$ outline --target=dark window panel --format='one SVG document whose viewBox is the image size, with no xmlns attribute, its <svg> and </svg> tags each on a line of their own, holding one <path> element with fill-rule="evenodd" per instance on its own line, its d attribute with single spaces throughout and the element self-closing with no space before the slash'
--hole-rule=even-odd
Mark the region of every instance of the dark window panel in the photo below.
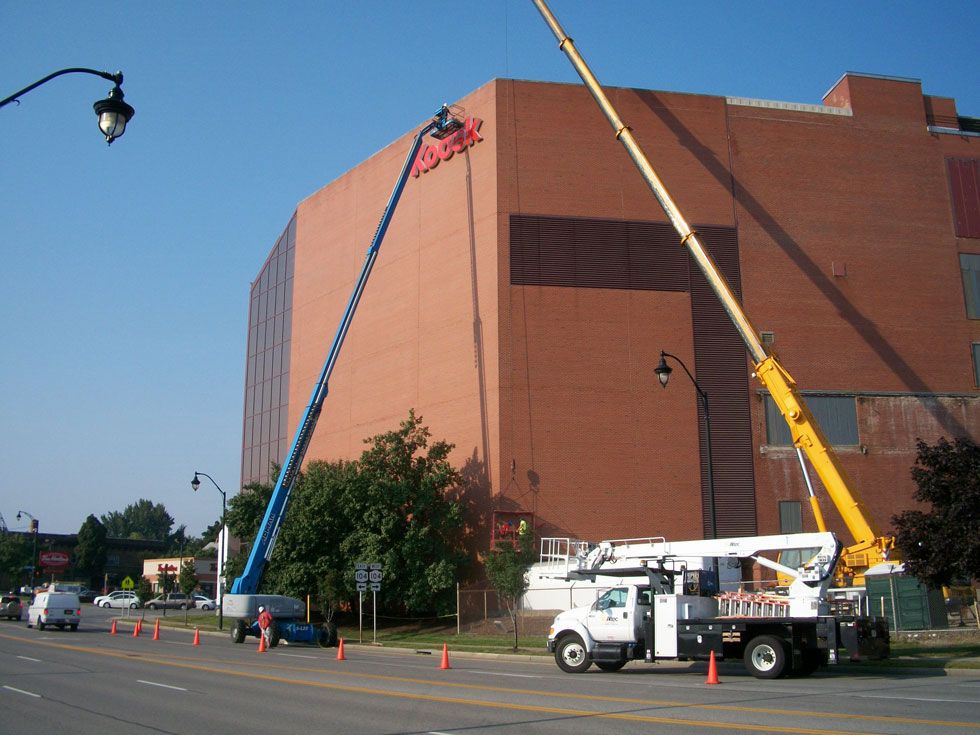
<svg viewBox="0 0 980 735">
<path fill-rule="evenodd" d="M 947 165 L 955 231 L 956 236 L 964 238 L 980 238 L 980 159 L 947 158 Z"/>
<path fill-rule="evenodd" d="M 960 253 L 960 260 L 967 317 L 973 319 L 980 319 L 980 254 Z"/>
<path fill-rule="evenodd" d="M 802 515 L 802 505 L 800 501 L 779 501 L 779 526 L 781 534 L 792 534 L 803 532 Z"/>
<path fill-rule="evenodd" d="M 974 375 L 975 385 L 980 389 L 980 343 L 974 343 L 972 346 L 972 350 L 974 371 Z"/>
<path fill-rule="evenodd" d="M 834 446 L 854 446 L 859 444 L 855 398 L 851 396 L 825 396 L 804 394 L 804 399 L 814 417 L 830 444 Z M 765 395 L 765 408 L 767 435 L 767 444 L 774 446 L 792 446 L 792 437 L 788 426 L 771 397 Z"/>
<path fill-rule="evenodd" d="M 281 347 L 277 347 L 272 350 L 273 361 L 272 364 L 272 376 L 275 378 L 281 375 L 282 371 L 282 351 Z"/>
</svg>

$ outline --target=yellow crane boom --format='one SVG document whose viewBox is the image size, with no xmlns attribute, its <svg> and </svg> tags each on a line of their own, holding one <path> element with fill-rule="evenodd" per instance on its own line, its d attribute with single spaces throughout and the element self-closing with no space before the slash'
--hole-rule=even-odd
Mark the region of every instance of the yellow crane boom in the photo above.
<svg viewBox="0 0 980 735">
<path fill-rule="evenodd" d="M 839 579 L 853 578 L 855 584 L 863 583 L 863 570 L 887 559 L 894 548 L 894 538 L 882 536 L 874 526 L 867 511 L 859 499 L 837 456 L 797 389 L 795 382 L 773 354 L 768 353 L 752 323 L 714 261 L 685 219 L 627 125 L 623 123 L 592 72 L 544 0 L 532 0 L 558 40 L 560 49 L 565 53 L 597 103 L 661 206 L 685 246 L 703 273 L 744 342 L 754 365 L 754 375 L 768 390 L 790 428 L 794 445 L 805 452 L 854 540 L 845 550 L 837 575 Z M 820 531 L 826 531 L 819 509 L 813 502 Z"/>
</svg>

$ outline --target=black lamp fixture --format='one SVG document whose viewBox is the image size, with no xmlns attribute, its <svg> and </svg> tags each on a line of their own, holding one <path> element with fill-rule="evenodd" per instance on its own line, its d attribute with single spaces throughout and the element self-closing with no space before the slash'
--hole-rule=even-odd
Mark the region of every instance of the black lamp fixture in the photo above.
<svg viewBox="0 0 980 735">
<path fill-rule="evenodd" d="M 673 370 L 666 362 L 666 353 L 661 352 L 661 358 L 659 364 L 654 370 L 662 387 L 666 388 L 670 376 Z"/>
<path fill-rule="evenodd" d="M 114 86 L 106 98 L 93 104 L 93 108 L 98 117 L 98 125 L 108 144 L 123 135 L 129 122 L 135 114 L 134 108 L 124 101 L 124 96 L 121 86 L 123 79 L 122 72 L 111 73 L 87 68 L 68 68 L 54 72 L 0 101 L 0 108 L 12 102 L 20 102 L 19 97 L 55 78 L 70 73 L 84 73 L 94 75 L 113 82 Z"/>
</svg>

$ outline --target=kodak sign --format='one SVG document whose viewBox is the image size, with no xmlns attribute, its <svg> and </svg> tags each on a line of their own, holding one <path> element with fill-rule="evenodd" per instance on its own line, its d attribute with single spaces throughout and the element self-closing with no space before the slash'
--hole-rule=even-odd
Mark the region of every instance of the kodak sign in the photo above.
<svg viewBox="0 0 980 735">
<path fill-rule="evenodd" d="M 431 145 L 422 146 L 414 162 L 411 172 L 412 178 L 417 178 L 420 173 L 426 173 L 437 166 L 439 162 L 450 159 L 456 153 L 458 153 L 484 139 L 478 132 L 483 122 L 480 118 L 469 117 L 465 119 L 463 127 L 452 135 Z"/>
</svg>

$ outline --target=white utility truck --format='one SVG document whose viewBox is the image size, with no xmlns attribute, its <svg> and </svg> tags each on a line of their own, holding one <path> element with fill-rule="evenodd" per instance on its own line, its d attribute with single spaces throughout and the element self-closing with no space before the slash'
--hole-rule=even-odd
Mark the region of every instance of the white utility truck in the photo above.
<svg viewBox="0 0 980 735">
<path fill-rule="evenodd" d="M 571 673 L 585 672 L 594 662 L 602 671 L 616 671 L 632 660 L 707 660 L 712 652 L 718 660 L 742 659 L 748 671 L 757 678 L 775 678 L 791 673 L 805 677 L 824 664 L 838 662 L 838 646 L 845 645 L 851 655 L 885 656 L 888 649 L 888 626 L 884 620 L 830 615 L 827 594 L 842 547 L 833 533 L 824 532 L 739 538 L 670 542 L 660 538 L 602 542 L 587 555 L 569 558 L 568 579 L 609 580 L 610 585 L 593 604 L 562 612 L 554 619 L 547 644 L 561 670 Z M 767 593 L 717 590 L 717 566 L 739 566 L 748 559 L 793 580 L 787 587 Z M 766 552 L 791 556 L 788 552 L 799 552 L 800 563 L 795 569 L 762 555 Z"/>
</svg>

